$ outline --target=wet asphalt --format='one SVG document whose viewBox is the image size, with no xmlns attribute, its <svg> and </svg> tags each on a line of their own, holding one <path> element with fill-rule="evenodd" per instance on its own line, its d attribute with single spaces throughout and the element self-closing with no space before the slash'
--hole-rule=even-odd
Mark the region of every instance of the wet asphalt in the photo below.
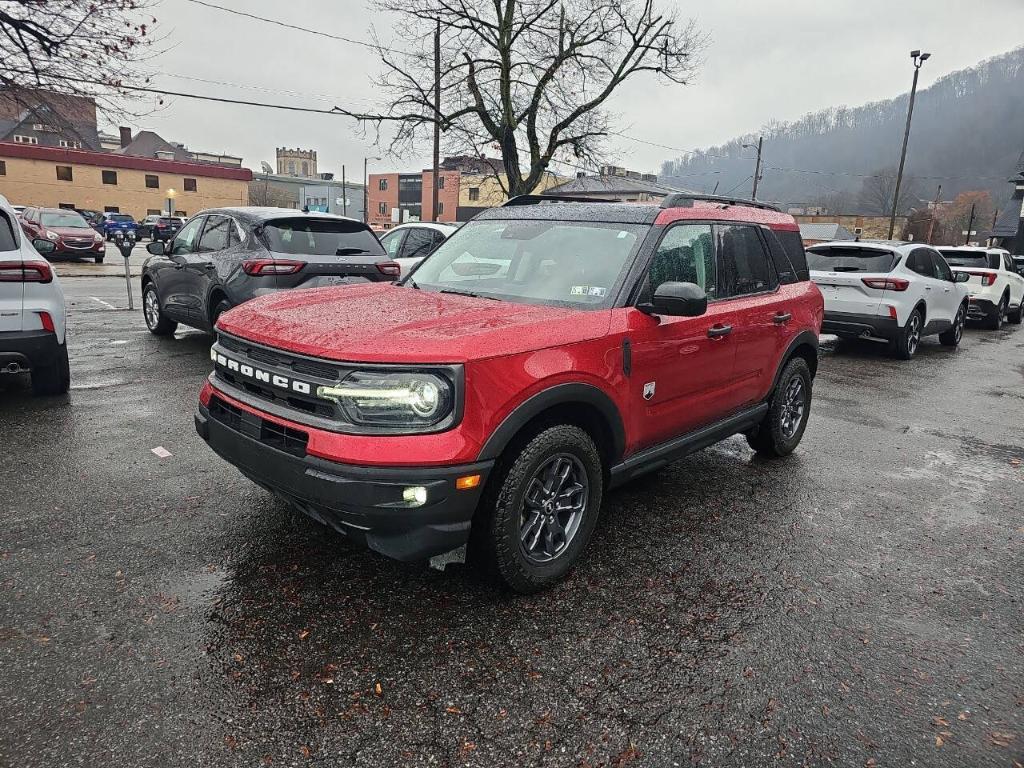
<svg viewBox="0 0 1024 768">
<path fill-rule="evenodd" d="M 873 345 L 825 345 L 807 434 L 794 456 L 762 462 L 736 437 L 609 495 L 587 558 L 565 583 L 528 599 L 504 593 L 459 565 L 439 570 L 398 564 L 353 548 L 339 535 L 283 507 L 214 455 L 193 432 L 192 412 L 208 363 L 209 337 L 188 330 L 169 340 L 149 336 L 139 311 L 126 312 L 123 279 L 67 278 L 73 391 L 65 398 L 36 399 L 19 380 L 0 383 L 0 766 L 802 766 L 1021 766 L 1024 752 L 1024 328 L 967 331 L 962 348 L 952 352 L 930 338 L 909 364 L 887 357 Z"/>
</svg>

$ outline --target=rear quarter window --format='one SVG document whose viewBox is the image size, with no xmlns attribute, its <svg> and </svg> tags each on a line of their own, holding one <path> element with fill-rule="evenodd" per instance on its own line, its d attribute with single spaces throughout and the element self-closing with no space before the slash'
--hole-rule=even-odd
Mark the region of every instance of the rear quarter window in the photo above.
<svg viewBox="0 0 1024 768">
<path fill-rule="evenodd" d="M 5 251 L 13 251 L 17 249 L 17 243 L 15 238 L 13 226 L 6 213 L 0 211 L 0 252 Z"/>
<path fill-rule="evenodd" d="M 893 252 L 885 250 L 850 247 L 832 247 L 830 248 L 812 248 L 807 251 L 807 262 L 810 270 L 832 272 L 851 272 L 884 273 L 891 272 L 900 258 Z"/>
<path fill-rule="evenodd" d="M 777 237 L 796 273 L 797 282 L 809 280 L 808 260 L 800 233 L 792 230 L 772 230 Z"/>
</svg>

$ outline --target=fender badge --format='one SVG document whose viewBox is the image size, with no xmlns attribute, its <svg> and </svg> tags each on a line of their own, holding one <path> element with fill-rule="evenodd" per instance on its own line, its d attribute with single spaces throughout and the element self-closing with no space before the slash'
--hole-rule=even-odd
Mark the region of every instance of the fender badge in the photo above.
<svg viewBox="0 0 1024 768">
<path fill-rule="evenodd" d="M 643 398 L 648 401 L 654 397 L 656 382 L 649 382 L 644 384 L 643 393 Z"/>
</svg>

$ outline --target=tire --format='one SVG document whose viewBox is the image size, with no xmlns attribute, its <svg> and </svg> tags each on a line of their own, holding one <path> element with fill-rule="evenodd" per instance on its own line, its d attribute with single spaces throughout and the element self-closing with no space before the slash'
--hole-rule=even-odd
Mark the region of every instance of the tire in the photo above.
<svg viewBox="0 0 1024 768">
<path fill-rule="evenodd" d="M 809 367 L 803 358 L 793 357 L 785 366 L 770 399 L 768 412 L 759 426 L 746 435 L 748 444 L 760 455 L 768 457 L 782 457 L 791 454 L 802 439 L 809 416 L 812 397 L 812 380 Z"/>
<path fill-rule="evenodd" d="M 1000 330 L 1005 317 L 1008 303 L 1008 298 L 1004 295 L 997 306 L 995 312 L 988 317 L 986 321 L 985 327 L 990 330 Z"/>
<path fill-rule="evenodd" d="M 211 313 L 211 327 L 215 327 L 220 315 L 224 312 L 232 308 L 231 303 L 226 299 L 221 298 L 215 305 Z"/>
<path fill-rule="evenodd" d="M 95 264 L 99 264 L 103 263 L 105 256 L 103 255 L 99 255 L 94 257 Z"/>
<path fill-rule="evenodd" d="M 961 305 L 955 318 L 954 323 L 952 328 L 940 334 L 939 339 L 941 344 L 948 347 L 957 347 L 961 341 L 965 322 L 966 322 L 966 305 Z"/>
<path fill-rule="evenodd" d="M 34 367 L 31 372 L 31 383 L 34 393 L 38 395 L 53 396 L 67 393 L 70 385 L 70 368 L 66 342 L 58 347 L 58 351 L 54 359 L 46 365 Z"/>
<path fill-rule="evenodd" d="M 1020 325 L 1024 319 L 1024 297 L 1023 295 L 1016 311 L 1008 312 L 1007 317 L 1008 322 L 1015 325 Z"/>
<path fill-rule="evenodd" d="M 517 444 L 499 463 L 481 502 L 471 531 L 470 558 L 478 567 L 499 578 L 509 589 L 522 594 L 529 594 L 547 588 L 562 578 L 575 564 L 589 541 L 598 517 L 603 491 L 603 474 L 601 457 L 591 437 L 579 427 L 563 424 L 547 427 L 525 442 Z M 566 508 L 561 512 L 552 512 L 552 504 L 561 499 Z"/>
<path fill-rule="evenodd" d="M 907 321 L 906 325 L 902 328 L 894 341 L 894 352 L 897 358 L 904 360 L 910 360 L 914 355 L 919 347 L 923 325 L 923 318 L 919 309 L 914 309 Z"/>
<path fill-rule="evenodd" d="M 177 322 L 169 319 L 163 314 L 156 289 L 153 283 L 147 282 L 143 289 L 143 313 L 146 324 L 151 333 L 158 336 L 166 336 L 173 335 L 177 328 Z"/>
</svg>

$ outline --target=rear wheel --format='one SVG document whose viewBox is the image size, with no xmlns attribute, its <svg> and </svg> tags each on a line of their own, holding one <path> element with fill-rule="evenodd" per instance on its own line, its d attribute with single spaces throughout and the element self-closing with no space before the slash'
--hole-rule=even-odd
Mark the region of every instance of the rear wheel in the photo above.
<svg viewBox="0 0 1024 768">
<path fill-rule="evenodd" d="M 69 389 L 70 381 L 70 373 L 68 353 L 66 343 L 59 346 L 58 351 L 53 360 L 47 364 L 33 367 L 31 374 L 31 383 L 34 392 L 39 395 L 58 395 L 66 393 Z"/>
<path fill-rule="evenodd" d="M 894 352 L 899 359 L 908 360 L 912 358 L 916 352 L 920 343 L 923 324 L 922 314 L 919 309 L 914 309 L 906 324 L 901 330 L 894 341 Z"/>
<path fill-rule="evenodd" d="M 797 446 L 802 438 L 809 417 L 812 392 L 812 380 L 808 364 L 803 358 L 795 357 L 788 362 L 783 370 L 769 404 L 769 410 L 760 425 L 746 435 L 748 443 L 758 454 L 773 457 L 781 457 L 790 454 Z"/>
<path fill-rule="evenodd" d="M 1006 315 L 1008 304 L 1008 298 L 1004 295 L 1001 299 L 994 312 L 987 318 L 986 327 L 990 330 L 999 330 L 1001 327 Z"/>
<path fill-rule="evenodd" d="M 953 322 L 953 327 L 939 335 L 939 339 L 941 344 L 946 346 L 955 347 L 961 342 L 966 316 L 966 305 L 961 305 Z"/>
<path fill-rule="evenodd" d="M 492 479 L 473 526 L 471 545 L 473 559 L 515 591 L 524 594 L 538 591 L 561 579 L 578 560 L 594 529 L 602 500 L 603 476 L 600 455 L 591 437 L 579 427 L 562 424 L 544 429 L 506 460 Z"/>
<path fill-rule="evenodd" d="M 162 312 L 157 292 L 153 283 L 147 282 L 143 290 L 143 313 L 148 328 L 153 335 L 164 336 L 172 335 L 177 330 L 177 322 L 168 319 Z"/>
</svg>

